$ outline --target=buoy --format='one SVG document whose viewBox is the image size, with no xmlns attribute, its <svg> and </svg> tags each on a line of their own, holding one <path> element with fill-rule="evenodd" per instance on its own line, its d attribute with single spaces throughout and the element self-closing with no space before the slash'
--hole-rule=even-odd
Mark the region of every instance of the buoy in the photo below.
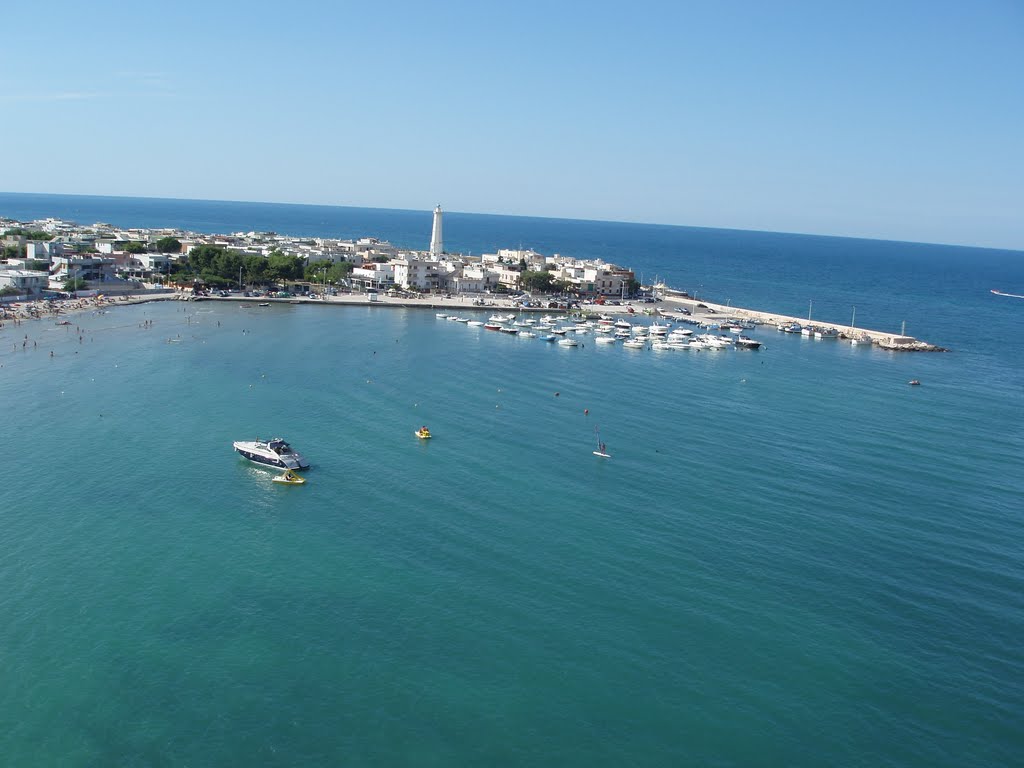
<svg viewBox="0 0 1024 768">
<path fill-rule="evenodd" d="M 585 409 L 584 412 L 585 415 L 589 415 L 589 409 Z"/>
</svg>

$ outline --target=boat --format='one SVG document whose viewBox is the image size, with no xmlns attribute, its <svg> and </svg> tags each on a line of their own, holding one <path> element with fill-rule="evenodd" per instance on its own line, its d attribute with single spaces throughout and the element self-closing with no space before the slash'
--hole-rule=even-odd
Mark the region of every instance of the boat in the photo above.
<svg viewBox="0 0 1024 768">
<path fill-rule="evenodd" d="M 488 330 L 501 330 L 502 326 L 500 323 L 490 322 L 486 322 L 483 327 Z"/>
<path fill-rule="evenodd" d="M 995 295 L 1007 297 L 1018 298 L 1024 298 L 1024 295 L 1019 295 L 1002 292 L 991 288 L 991 293 Z"/>
<path fill-rule="evenodd" d="M 613 344 L 617 341 L 616 337 L 612 336 L 603 335 L 596 338 L 596 342 L 599 343 L 609 344 L 609 343 Z"/>
<path fill-rule="evenodd" d="M 553 334 L 549 334 L 539 337 L 542 341 L 549 342 L 553 342 L 557 341 L 558 337 Z"/>
<path fill-rule="evenodd" d="M 632 348 L 641 349 L 647 346 L 647 342 L 640 338 L 634 337 L 624 341 L 623 346 L 628 348 Z"/>
<path fill-rule="evenodd" d="M 288 468 L 282 475 L 277 476 L 272 479 L 273 482 L 288 485 L 303 485 L 306 481 L 305 479 Z"/>
<path fill-rule="evenodd" d="M 269 307 L 271 303 L 267 302 L 262 302 L 257 304 L 258 307 Z"/>
<path fill-rule="evenodd" d="M 445 313 L 435 313 L 435 317 L 439 319 L 447 319 L 448 315 Z"/>
<path fill-rule="evenodd" d="M 519 329 L 515 327 L 505 326 L 499 326 L 498 330 L 502 332 L 514 335 L 519 333 Z"/>
<path fill-rule="evenodd" d="M 423 426 L 414 432 L 415 436 L 420 439 L 430 439 L 432 436 L 429 429 L 425 426 Z"/>
<path fill-rule="evenodd" d="M 920 385 L 920 381 L 916 379 L 913 379 L 908 382 L 909 385 L 914 386 L 918 386 Z"/>
<path fill-rule="evenodd" d="M 739 349 L 748 349 L 755 350 L 761 348 L 761 342 L 752 339 L 744 335 L 739 335 L 735 342 L 735 346 Z"/>
<path fill-rule="evenodd" d="M 284 440 L 280 438 L 275 438 L 268 440 L 262 440 L 258 438 L 254 441 L 233 441 L 233 448 L 245 458 L 257 464 L 291 470 L 301 470 L 308 469 L 310 465 L 302 455 L 296 451 Z"/>
<path fill-rule="evenodd" d="M 532 331 L 528 330 L 523 330 L 518 333 L 519 337 L 524 338 L 534 338 L 538 335 Z"/>
<path fill-rule="evenodd" d="M 469 326 L 480 326 L 484 325 L 483 321 L 475 320 L 470 320 L 466 323 L 468 327 Z"/>
<path fill-rule="evenodd" d="M 570 337 L 566 337 L 559 339 L 557 343 L 562 346 L 570 347 L 574 347 L 578 346 L 578 342 L 574 338 Z"/>
</svg>

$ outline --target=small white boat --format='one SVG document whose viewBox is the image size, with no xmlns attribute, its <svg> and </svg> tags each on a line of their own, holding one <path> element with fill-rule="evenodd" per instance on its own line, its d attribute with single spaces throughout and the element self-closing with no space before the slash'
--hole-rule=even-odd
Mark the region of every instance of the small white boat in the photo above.
<svg viewBox="0 0 1024 768">
<path fill-rule="evenodd" d="M 570 337 L 566 337 L 558 340 L 558 344 L 562 346 L 571 347 L 575 347 L 579 344 L 575 338 Z"/>
<path fill-rule="evenodd" d="M 639 338 L 634 337 L 624 341 L 623 346 L 629 348 L 636 349 L 640 349 L 645 348 L 647 344 L 646 340 Z"/>
<path fill-rule="evenodd" d="M 596 337 L 596 342 L 603 344 L 614 344 L 617 340 L 615 336 L 602 335 Z"/>
</svg>

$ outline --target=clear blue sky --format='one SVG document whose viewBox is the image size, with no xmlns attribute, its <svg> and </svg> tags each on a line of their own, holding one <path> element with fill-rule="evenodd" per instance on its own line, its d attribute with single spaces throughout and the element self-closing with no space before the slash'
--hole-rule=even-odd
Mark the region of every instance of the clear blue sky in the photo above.
<svg viewBox="0 0 1024 768">
<path fill-rule="evenodd" d="M 858 236 L 1024 249 L 1024 0 L 803 2 L 649 2 L 348 2 L 88 2 L 13 3 L 5 9 L 0 148 L 4 156 L 0 190 L 310 203 L 459 211 L 599 219 Z"/>
</svg>

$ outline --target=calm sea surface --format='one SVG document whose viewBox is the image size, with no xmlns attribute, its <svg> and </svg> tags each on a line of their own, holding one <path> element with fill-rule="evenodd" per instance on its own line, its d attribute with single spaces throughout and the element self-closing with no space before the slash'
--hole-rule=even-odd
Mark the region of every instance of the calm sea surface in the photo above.
<svg viewBox="0 0 1024 768">
<path fill-rule="evenodd" d="M 946 354 L 899 354 L 759 330 L 760 352 L 653 353 L 591 343 L 572 350 L 437 319 L 431 311 L 287 305 L 252 310 L 219 303 L 155 303 L 74 316 L 68 328 L 43 320 L 0 329 L 0 394 L 10 461 L 0 496 L 0 655 L 0 753 L 11 766 L 436 765 L 722 765 L 996 766 L 1016 764 L 1024 752 L 1024 460 L 1024 300 L 992 296 L 990 287 L 1024 295 L 1024 253 L 791 235 L 450 213 L 444 221 L 448 249 L 475 253 L 522 245 L 547 253 L 607 258 L 713 299 L 798 315 L 847 324 L 855 304 L 859 326 L 906 332 L 954 350 Z M 321 207 L 0 194 L 0 215 L 226 232 L 257 230 L 342 237 L 378 236 L 412 248 L 428 244 L 431 213 Z M 277 487 L 268 473 L 238 460 L 230 442 L 258 436 L 287 438 L 314 462 L 303 488 Z M 599 435 L 614 458 L 592 456 Z M 413 437 L 421 423 L 432 427 L 433 441 Z"/>
</svg>

